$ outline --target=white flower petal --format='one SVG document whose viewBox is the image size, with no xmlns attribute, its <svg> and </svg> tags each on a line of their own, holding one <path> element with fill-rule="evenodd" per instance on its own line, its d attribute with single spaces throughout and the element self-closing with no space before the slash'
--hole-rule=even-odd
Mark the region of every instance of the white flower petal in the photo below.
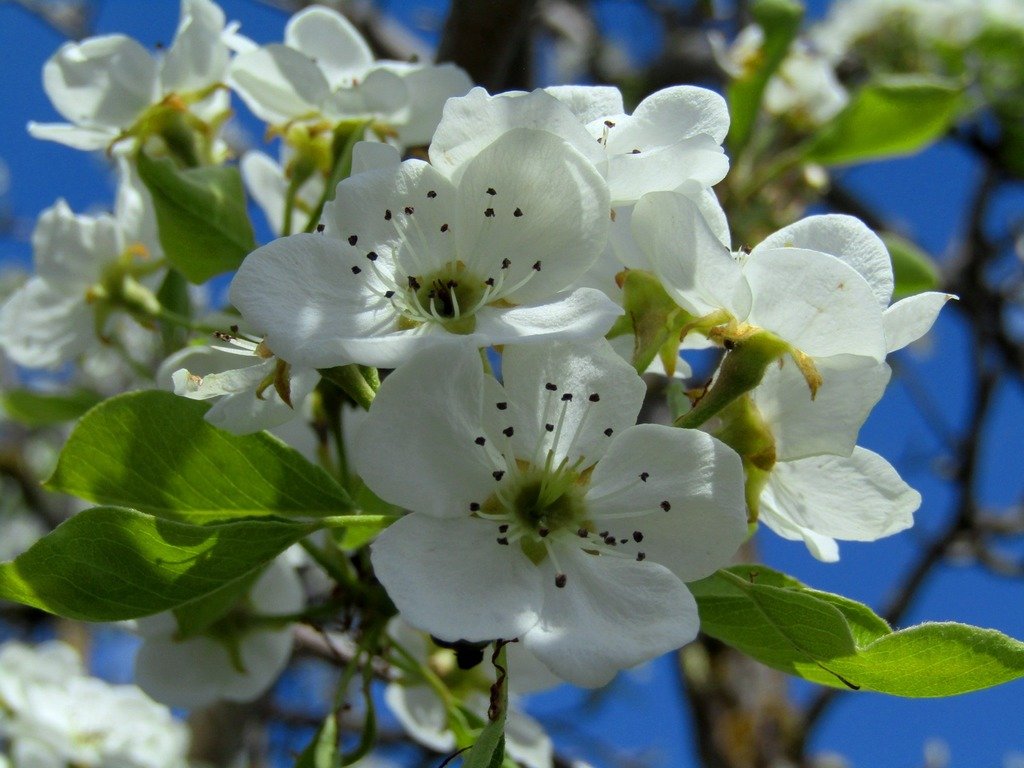
<svg viewBox="0 0 1024 768">
<path fill-rule="evenodd" d="M 232 62 L 229 71 L 229 83 L 256 116 L 269 123 L 280 123 L 314 113 L 330 93 L 328 83 L 317 65 L 306 56 L 292 48 L 275 44 L 237 55 Z"/>
<path fill-rule="evenodd" d="M 404 686 L 397 683 L 391 683 L 386 687 L 384 695 L 385 701 L 407 734 L 416 742 L 438 753 L 445 753 L 454 750 L 456 746 L 454 734 L 448 729 L 447 714 L 444 706 L 430 688 L 424 685 L 416 685 Z"/>
<path fill-rule="evenodd" d="M 729 168 L 729 161 L 722 148 L 714 139 L 706 135 L 699 135 L 678 141 L 668 146 L 655 148 L 635 146 L 627 151 L 615 154 L 609 159 L 608 182 L 613 203 L 619 205 L 635 201 L 648 192 L 673 190 L 691 180 L 706 186 L 714 185 L 724 178 Z"/>
<path fill-rule="evenodd" d="M 160 77 L 164 93 L 176 92 L 185 93 L 200 91 L 222 80 L 227 70 L 229 55 L 228 47 L 222 40 L 225 24 L 224 12 L 216 5 L 208 0 L 183 0 L 181 21 L 175 38 L 160 66 Z"/>
<path fill-rule="evenodd" d="M 750 252 L 750 260 L 762 259 L 761 252 L 784 248 L 797 248 L 822 252 L 833 256 L 852 267 L 867 281 L 883 310 L 889 303 L 893 289 L 893 274 L 889 252 L 880 238 L 858 219 L 847 215 L 829 214 L 804 218 L 772 234 Z"/>
<path fill-rule="evenodd" d="M 501 135 L 515 128 L 529 128 L 549 132 L 562 138 L 574 147 L 600 171 L 604 166 L 604 149 L 594 139 L 569 108 L 555 97 L 543 91 L 535 91 L 531 93 L 512 92 L 491 96 L 483 88 L 473 88 L 466 96 L 447 100 L 442 118 L 433 138 L 429 152 L 431 164 L 448 177 L 457 178 L 462 167 Z"/>
<path fill-rule="evenodd" d="M 54 141 L 78 150 L 89 151 L 106 149 L 119 134 L 119 131 L 113 128 L 97 127 L 83 127 L 62 123 L 40 123 L 32 121 L 27 124 L 28 133 L 35 139 Z"/>
<path fill-rule="evenodd" d="M 152 637 L 146 639 L 140 647 L 135 659 L 135 683 L 154 699 L 170 706 L 192 708 L 204 706 L 217 700 L 230 677 L 236 674 L 226 647 L 211 638 L 199 637 L 177 643 L 169 637 Z"/>
<path fill-rule="evenodd" d="M 54 368 L 73 359 L 96 342 L 91 308 L 86 304 L 82 295 L 69 295 L 63 287 L 57 287 L 35 276 L 10 297 L 0 310 L 0 344 L 8 356 L 17 364 L 34 368 Z"/>
<path fill-rule="evenodd" d="M 632 216 L 632 231 L 634 239 L 646 256 L 650 268 L 662 281 L 666 289 L 683 308 L 695 315 L 701 316 L 722 308 L 738 311 L 745 310 L 750 300 L 750 291 L 742 277 L 742 268 L 707 223 L 698 207 L 687 195 L 671 192 L 654 192 L 646 195 L 637 203 Z"/>
<path fill-rule="evenodd" d="M 495 524 L 472 518 L 440 519 L 414 513 L 403 518 L 381 533 L 370 549 L 375 572 L 404 618 L 411 624 L 442 639 L 476 641 L 519 637 L 537 623 L 541 600 L 540 572 L 517 547 L 498 545 Z"/>
<path fill-rule="evenodd" d="M 762 514 L 759 519 L 768 528 L 781 537 L 793 541 L 802 541 L 807 547 L 812 556 L 823 562 L 837 562 L 839 558 L 839 551 L 837 542 L 832 538 L 818 534 L 808 528 L 797 525 L 787 518 L 775 515 L 769 507 L 762 507 Z"/>
<path fill-rule="evenodd" d="M 607 185 L 589 162 L 560 138 L 546 132 L 522 128 L 504 134 L 467 163 L 458 188 L 458 218 L 455 234 L 459 257 L 473 269 L 489 276 L 499 276 L 505 258 L 509 263 L 505 280 L 513 284 L 530 275 L 539 261 L 538 275 L 505 297 L 516 304 L 538 301 L 566 287 L 584 273 L 606 246 L 610 209 Z"/>
<path fill-rule="evenodd" d="M 560 340 L 587 340 L 602 337 L 622 313 L 622 308 L 597 289 L 579 288 L 575 290 L 555 294 L 549 300 L 530 305 L 507 308 L 499 307 L 485 307 L 477 313 L 476 334 L 486 339 L 488 345 L 518 344 Z"/>
<path fill-rule="evenodd" d="M 620 669 L 633 666 L 680 647 L 695 637 L 700 626 L 695 600 L 683 583 L 667 569 L 657 564 L 587 554 L 574 546 L 560 549 L 557 555 L 568 579 L 564 588 L 555 587 L 553 573 L 544 579 L 544 605 L 540 621 L 522 637 L 526 648 L 531 651 L 557 675 L 577 686 L 595 687 L 607 684 Z"/>
<path fill-rule="evenodd" d="M 401 162 L 401 157 L 399 151 L 391 145 L 380 142 L 368 141 L 360 141 L 355 144 L 352 155 L 352 176 L 369 171 L 397 167 Z"/>
<path fill-rule="evenodd" d="M 833 355 L 859 355 L 881 362 L 885 356 L 885 339 L 880 308 L 871 287 L 857 271 L 839 259 L 820 252 L 794 248 L 764 250 L 746 262 L 743 272 L 754 298 L 746 321 L 770 331 L 811 357 L 827 357 Z"/>
<path fill-rule="evenodd" d="M 540 723 L 525 713 L 513 708 L 508 712 L 505 731 L 507 753 L 512 759 L 528 768 L 552 768 L 553 760 L 553 744 Z"/>
<path fill-rule="evenodd" d="M 385 122 L 395 121 L 404 122 L 407 117 L 410 97 L 406 83 L 396 74 L 382 67 L 375 67 L 351 85 L 334 90 L 323 103 L 323 112 L 329 119 L 341 121 L 356 118 L 376 118 Z"/>
<path fill-rule="evenodd" d="M 590 86 L 562 85 L 544 88 L 545 92 L 553 96 L 568 107 L 575 117 L 584 125 L 607 117 L 621 115 L 624 111 L 622 95 L 618 88 L 611 86 Z"/>
<path fill-rule="evenodd" d="M 220 691 L 219 698 L 237 702 L 247 702 L 255 700 L 272 686 L 288 663 L 294 642 L 294 636 L 290 626 L 276 631 L 254 631 L 243 637 L 240 643 L 240 653 L 245 672 L 241 673 L 232 668 L 234 674 L 227 678 Z"/>
<path fill-rule="evenodd" d="M 397 165 L 387 165 L 345 179 L 338 185 L 335 199 L 325 207 L 323 218 L 325 236 L 350 242 L 355 237 L 353 248 L 364 256 L 371 251 L 386 257 L 395 252 L 393 257 L 401 267 L 403 275 L 420 275 L 445 266 L 453 260 L 456 246 L 452 229 L 457 226 L 457 192 L 447 180 L 428 164 L 418 160 L 409 160 Z"/>
<path fill-rule="evenodd" d="M 56 204 L 42 213 L 33 232 L 32 239 L 36 275 L 54 286 L 59 285 L 82 292 L 91 284 L 99 281 L 105 267 L 116 260 L 125 247 L 124 239 L 115 220 L 108 215 L 86 216 L 74 214 L 63 200 L 58 200 Z"/>
<path fill-rule="evenodd" d="M 478 352 L 474 348 L 458 347 L 450 350 L 421 352 L 386 379 L 357 435 L 352 458 L 356 469 L 370 488 L 387 501 L 413 510 L 440 517 L 468 516 L 470 502 L 483 502 L 492 494 L 495 482 L 491 472 L 504 468 L 503 461 L 494 458 L 489 445 L 477 445 L 476 438 L 483 437 L 484 375 Z M 430 386 L 430 400 L 424 397 L 424 386 Z"/>
<path fill-rule="evenodd" d="M 728 132 L 730 122 L 728 110 L 724 99 L 720 94 L 705 88 L 684 85 L 665 88 L 648 96 L 637 106 L 632 115 L 618 123 L 609 133 L 609 148 L 613 151 L 629 151 L 631 147 L 652 144 L 659 146 L 667 146 L 677 141 L 703 134 L 711 137 L 716 144 L 721 144 Z"/>
<path fill-rule="evenodd" d="M 593 465 L 604 455 L 615 434 L 634 425 L 646 391 L 644 383 L 629 364 L 619 357 L 604 339 L 588 343 L 558 343 L 509 347 L 505 351 L 503 362 L 504 385 L 512 411 L 509 421 L 516 426 L 515 443 L 528 459 L 535 451 L 542 464 L 549 450 L 553 452 L 556 466 L 564 457 L 573 462 L 580 457 L 586 457 L 585 467 Z"/>
<path fill-rule="evenodd" d="M 437 65 L 412 64 L 401 62 L 380 62 L 376 66 L 398 74 L 405 83 L 409 100 L 406 116 L 402 123 L 391 126 L 398 131 L 398 140 L 405 146 L 428 145 L 441 119 L 443 107 L 448 98 L 463 96 L 472 88 L 472 81 L 462 69 L 450 63 Z"/>
<path fill-rule="evenodd" d="M 649 424 L 632 426 L 612 441 L 605 456 L 594 470 L 585 502 L 589 513 L 599 526 L 626 540 L 615 548 L 630 555 L 643 551 L 648 559 L 666 566 L 683 581 L 694 581 L 727 564 L 747 535 L 747 527 L 742 464 L 737 453 L 706 433 Z M 649 516 L 618 518 L 621 514 L 650 510 Z"/>
<path fill-rule="evenodd" d="M 883 325 L 885 330 L 887 351 L 891 352 L 901 349 L 920 338 L 930 330 L 944 304 L 956 296 L 939 292 L 924 292 L 901 300 L 886 309 L 883 314 Z"/>
<path fill-rule="evenodd" d="M 777 460 L 786 461 L 819 454 L 849 455 L 853 451 L 859 431 L 871 410 L 880 399 L 891 376 L 889 365 L 870 363 L 856 367 L 838 369 L 824 362 L 816 366 L 823 380 L 813 400 L 802 374 L 792 361 L 784 358 L 779 365 L 769 366 L 761 382 L 751 393 L 758 410 L 770 428 L 775 439 Z"/>
<path fill-rule="evenodd" d="M 123 35 L 107 35 L 89 38 L 79 43 L 71 42 L 64 44 L 45 64 L 43 70 L 43 87 L 59 113 L 71 122 L 86 127 L 126 128 L 132 125 L 140 113 L 157 100 L 157 65 L 148 52 L 136 41 Z"/>
<path fill-rule="evenodd" d="M 360 74 L 374 62 L 374 56 L 365 39 L 345 17 L 332 9 L 320 6 L 311 6 L 300 11 L 290 18 L 285 28 L 284 43 L 315 61 L 324 74 L 331 88 L 335 89 L 342 85 L 349 85 L 353 77 Z"/>
<path fill-rule="evenodd" d="M 859 541 L 873 541 L 911 527 L 913 523 L 913 513 L 920 505 L 921 495 L 905 483 L 889 463 L 879 455 L 857 446 L 850 457 L 832 456 L 818 456 L 776 464 L 761 498 L 762 508 L 773 518 L 782 518 L 797 526 L 831 538 Z"/>
<path fill-rule="evenodd" d="M 282 358 L 300 367 L 321 368 L 353 362 L 345 345 L 350 340 L 378 336 L 393 330 L 397 317 L 393 307 L 372 289 L 375 284 L 364 250 L 354 248 L 343 241 L 317 234 L 302 233 L 277 240 L 256 250 L 245 259 L 231 284 L 230 300 L 254 327 L 271 329 L 266 338 L 271 349 Z M 378 364 L 367 360 L 358 360 L 365 364 Z"/>
</svg>

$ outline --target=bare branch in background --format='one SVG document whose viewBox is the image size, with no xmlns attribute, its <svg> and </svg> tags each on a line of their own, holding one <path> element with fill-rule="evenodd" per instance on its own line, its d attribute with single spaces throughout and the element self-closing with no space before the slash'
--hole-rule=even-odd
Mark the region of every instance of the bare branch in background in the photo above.
<svg viewBox="0 0 1024 768">
<path fill-rule="evenodd" d="M 437 57 L 439 62 L 454 62 L 467 71 L 474 82 L 492 91 L 532 87 L 532 76 L 530 61 L 530 30 L 536 16 L 539 0 L 490 0 L 486 3 L 475 0 L 453 0 L 445 25 Z"/>
</svg>

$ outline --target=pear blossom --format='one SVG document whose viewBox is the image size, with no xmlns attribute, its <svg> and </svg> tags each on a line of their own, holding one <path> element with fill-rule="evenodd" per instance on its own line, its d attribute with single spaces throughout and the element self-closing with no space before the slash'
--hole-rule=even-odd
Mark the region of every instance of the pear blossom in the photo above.
<svg viewBox="0 0 1024 768">
<path fill-rule="evenodd" d="M 813 401 L 797 367 L 785 361 L 779 366 L 770 366 L 760 384 L 749 394 L 774 441 L 775 459 L 758 500 L 758 520 L 782 537 L 803 542 L 817 559 L 832 563 L 839 559 L 837 540 L 873 541 L 911 527 L 921 495 L 904 482 L 893 467 L 880 455 L 855 445 L 859 429 L 884 390 L 892 371 L 885 364 L 850 369 L 819 367 L 824 382 Z"/>
<path fill-rule="evenodd" d="M 338 186 L 336 197 L 324 210 L 321 234 L 296 234 L 265 245 L 246 257 L 231 285 L 230 299 L 252 326 L 265 329 L 268 347 L 295 366 L 323 368 L 349 363 L 395 367 L 419 347 L 443 345 L 485 346 L 557 338 L 595 337 L 604 334 L 623 310 L 595 289 L 567 290 L 605 247 L 608 224 L 608 191 L 602 179 L 579 153 L 550 133 L 520 128 L 501 136 L 468 164 L 458 183 L 452 183 L 428 164 L 414 159 L 345 178 Z"/>
<path fill-rule="evenodd" d="M 137 684 L 152 697 L 168 705 L 192 708 L 208 705 L 220 699 L 243 702 L 254 700 L 273 684 L 289 660 L 293 643 L 291 627 L 260 624 L 248 625 L 236 615 L 227 615 L 223 632 L 209 632 L 185 639 L 176 639 L 177 623 L 172 612 L 137 620 L 137 631 L 144 638 L 134 664 Z M 281 557 L 271 563 L 255 583 L 240 607 L 248 617 L 271 617 L 296 613 L 305 606 L 305 597 L 301 583 L 293 568 Z"/>
<path fill-rule="evenodd" d="M 848 215 L 828 214 L 805 218 L 779 230 L 753 249 L 749 259 L 765 258 L 760 254 L 778 249 L 803 249 L 831 254 L 857 271 L 869 285 L 881 310 L 886 353 L 894 352 L 917 340 L 931 329 L 943 305 L 956 297 L 949 293 L 930 291 L 912 295 L 891 304 L 894 282 L 894 277 L 890 255 L 884 243 L 860 220 Z"/>
<path fill-rule="evenodd" d="M 209 423 L 236 434 L 244 434 L 280 426 L 304 412 L 304 403 L 321 378 L 315 369 L 295 370 L 286 362 L 276 357 L 262 339 L 243 336 L 234 325 L 229 333 L 216 334 L 221 344 L 202 347 L 186 347 L 170 356 L 161 367 L 156 378 L 181 396 L 197 400 L 217 400 L 204 417 Z"/>
<path fill-rule="evenodd" d="M 517 642 L 506 645 L 510 706 L 507 714 L 505 735 L 508 754 L 518 763 L 531 768 L 550 768 L 553 763 L 553 746 L 542 726 L 515 706 L 518 695 L 553 687 L 562 682 Z M 397 617 L 389 625 L 389 635 L 419 663 L 428 665 L 462 701 L 469 708 L 482 719 L 486 718 L 490 701 L 487 692 L 494 679 L 485 672 L 485 664 L 469 669 L 459 669 L 453 650 L 435 646 L 426 634 L 417 631 Z M 439 753 L 449 753 L 457 748 L 455 736 L 448 726 L 448 715 L 444 705 L 428 685 L 413 678 L 401 678 L 385 687 L 385 701 L 409 735 L 417 742 Z"/>
<path fill-rule="evenodd" d="M 109 332 L 112 310 L 120 306 L 145 312 L 155 308 L 155 298 L 147 286 L 158 280 L 162 271 L 151 211 L 136 180 L 126 174 L 124 164 L 114 215 L 87 216 L 74 214 L 63 199 L 41 214 L 32 237 L 35 274 L 0 307 L 0 344 L 14 362 L 29 367 L 54 368 L 99 345 Z"/>
<path fill-rule="evenodd" d="M 707 575 L 727 562 L 746 535 L 742 470 L 738 456 L 705 432 L 634 423 L 646 389 L 637 374 L 603 340 L 586 344 L 555 343 L 505 348 L 502 385 L 484 374 L 476 351 L 464 347 L 442 356 L 423 351 L 385 380 L 359 433 L 353 460 L 365 483 L 385 500 L 413 511 L 379 535 L 370 552 L 376 573 L 407 622 L 442 639 L 477 641 L 515 637 L 556 675 L 579 685 L 598 686 L 608 682 L 618 671 L 683 645 L 695 636 L 699 622 L 694 601 L 684 583 Z"/>
<path fill-rule="evenodd" d="M 394 135 L 403 147 L 428 143 L 441 115 L 441 108 L 447 98 L 467 93 L 472 84 L 467 74 L 452 64 L 435 65 L 385 61 L 376 62 L 367 42 L 343 15 L 329 8 L 314 5 L 295 14 L 286 25 L 284 43 L 264 46 L 244 45 L 229 69 L 231 85 L 251 110 L 268 124 L 281 125 L 297 121 L 337 123 L 355 119 L 371 120 L 383 135 Z"/>
<path fill-rule="evenodd" d="M 127 134 L 161 132 L 171 144 L 182 128 L 206 126 L 228 109 L 228 95 L 217 87 L 227 74 L 229 51 L 224 39 L 226 34 L 223 10 L 208 0 L 182 0 L 179 26 L 172 44 L 159 60 L 135 40 L 117 33 L 64 44 L 43 66 L 43 86 L 56 110 L 70 122 L 47 124 L 29 122 L 30 135 L 85 150 L 105 149 Z"/>
<path fill-rule="evenodd" d="M 640 200 L 633 214 L 632 234 L 646 262 L 640 262 L 661 279 L 667 291 L 688 313 L 713 321 L 724 338 L 740 339 L 760 331 L 768 331 L 785 344 L 805 375 L 813 394 L 822 378 L 816 367 L 825 363 L 848 368 L 880 364 L 887 354 L 927 331 L 949 295 L 935 292 L 915 295 L 889 306 L 893 284 L 891 263 L 884 243 L 856 218 L 836 215 L 809 217 L 772 235 L 748 254 L 730 252 L 706 223 L 697 207 L 685 196 L 672 193 L 651 193 Z"/>
</svg>

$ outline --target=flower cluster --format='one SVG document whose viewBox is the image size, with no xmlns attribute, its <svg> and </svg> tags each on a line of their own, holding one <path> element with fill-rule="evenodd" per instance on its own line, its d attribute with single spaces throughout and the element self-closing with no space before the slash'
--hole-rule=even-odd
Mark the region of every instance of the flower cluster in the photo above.
<svg viewBox="0 0 1024 768">
<path fill-rule="evenodd" d="M 209 0 L 184 0 L 177 37 L 159 60 L 122 35 L 63 46 L 44 68 L 46 92 L 70 125 L 31 125 L 32 134 L 83 149 L 105 149 L 116 158 L 122 181 L 115 215 L 77 216 L 61 201 L 42 215 L 33 238 L 37 273 L 0 309 L 0 344 L 19 365 L 54 369 L 112 345 L 159 385 L 192 400 L 212 401 L 206 421 L 237 436 L 308 420 L 316 439 L 311 450 L 358 504 L 396 518 L 370 541 L 334 537 L 303 543 L 333 582 L 324 601 L 351 594 L 339 622 L 376 641 L 390 634 L 405 686 L 391 685 L 387 699 L 418 740 L 444 750 L 455 747 L 457 710 L 422 689 L 439 678 L 421 630 L 444 646 L 516 641 L 511 674 L 592 686 L 694 639 L 701 623 L 689 585 L 728 565 L 759 522 L 829 562 L 838 559 L 838 540 L 872 541 L 910 526 L 921 499 L 882 457 L 857 446 L 857 434 L 890 379 L 885 357 L 927 333 L 949 295 L 929 291 L 893 303 L 893 271 L 887 246 L 859 220 L 844 215 L 815 215 L 772 233 L 755 247 L 734 249 L 730 223 L 712 188 L 728 175 L 729 110 L 717 92 L 690 86 L 665 87 L 628 110 L 618 88 L 580 85 L 490 95 L 454 66 L 375 61 L 367 44 L 340 14 L 317 6 L 293 16 L 280 44 L 258 46 L 240 35 Z M 316 610 L 291 567 L 278 560 L 250 581 L 235 579 L 199 607 L 201 627 L 172 612 L 141 620 L 137 675 L 144 690 L 175 706 L 202 706 L 220 698 L 249 701 L 266 691 L 292 654 L 292 621 Z M 196 321 L 195 293 L 185 287 L 204 248 L 230 254 L 253 237 L 247 225 L 218 242 L 244 204 L 210 213 L 216 230 L 204 230 L 196 205 L 220 205 L 240 183 L 243 176 L 278 237 L 235 258 L 228 311 Z M 809 49 L 796 51 L 767 90 L 770 111 L 807 110 L 806 122 L 819 123 L 842 107 L 845 97 Z M 648 370 L 689 377 L 685 349 L 714 348 L 719 362 L 709 382 L 692 382 L 685 408 L 642 416 Z M 281 140 L 280 157 L 250 151 L 234 171 L 221 133 L 233 93 Z M 530 720 L 511 720 L 509 752 L 531 766 L 550 765 L 550 745 Z M 165 362 L 154 372 L 124 344 L 126 321 L 146 331 Z M 452 687 L 464 686 L 469 717 L 486 715 L 488 680 L 451 674 Z M 752 36 L 728 55 L 739 73 L 759 44 Z M 347 436 L 340 420 L 353 403 L 369 412 Z M 6 698 L 3 727 L 23 716 L 16 699 Z M 217 338 L 213 347 L 189 342 L 185 332 L 200 330 Z M 815 95 L 786 90 L 789 79 Z"/>
<path fill-rule="evenodd" d="M 76 651 L 65 643 L 51 641 L 35 647 L 11 641 L 0 648 L 0 739 L 9 745 L 9 754 L 16 766 L 29 765 L 50 768 L 120 766 L 127 768 L 184 768 L 187 764 L 188 733 L 184 725 L 175 721 L 167 708 L 153 701 L 135 686 L 111 685 L 86 673 Z"/>
</svg>

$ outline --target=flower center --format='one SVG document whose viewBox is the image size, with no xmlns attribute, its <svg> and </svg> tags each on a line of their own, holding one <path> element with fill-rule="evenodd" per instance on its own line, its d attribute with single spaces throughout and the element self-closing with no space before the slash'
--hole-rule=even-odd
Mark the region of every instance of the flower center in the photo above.
<svg viewBox="0 0 1024 768">
<path fill-rule="evenodd" d="M 396 303 L 402 314 L 399 323 L 400 328 L 413 328 L 427 321 L 443 325 L 450 333 L 469 334 L 475 330 L 475 311 L 488 300 L 489 287 L 484 281 L 469 274 L 461 261 L 454 261 L 423 277 L 411 276 L 407 277 L 407 288 L 403 293 L 404 300 Z"/>
</svg>

